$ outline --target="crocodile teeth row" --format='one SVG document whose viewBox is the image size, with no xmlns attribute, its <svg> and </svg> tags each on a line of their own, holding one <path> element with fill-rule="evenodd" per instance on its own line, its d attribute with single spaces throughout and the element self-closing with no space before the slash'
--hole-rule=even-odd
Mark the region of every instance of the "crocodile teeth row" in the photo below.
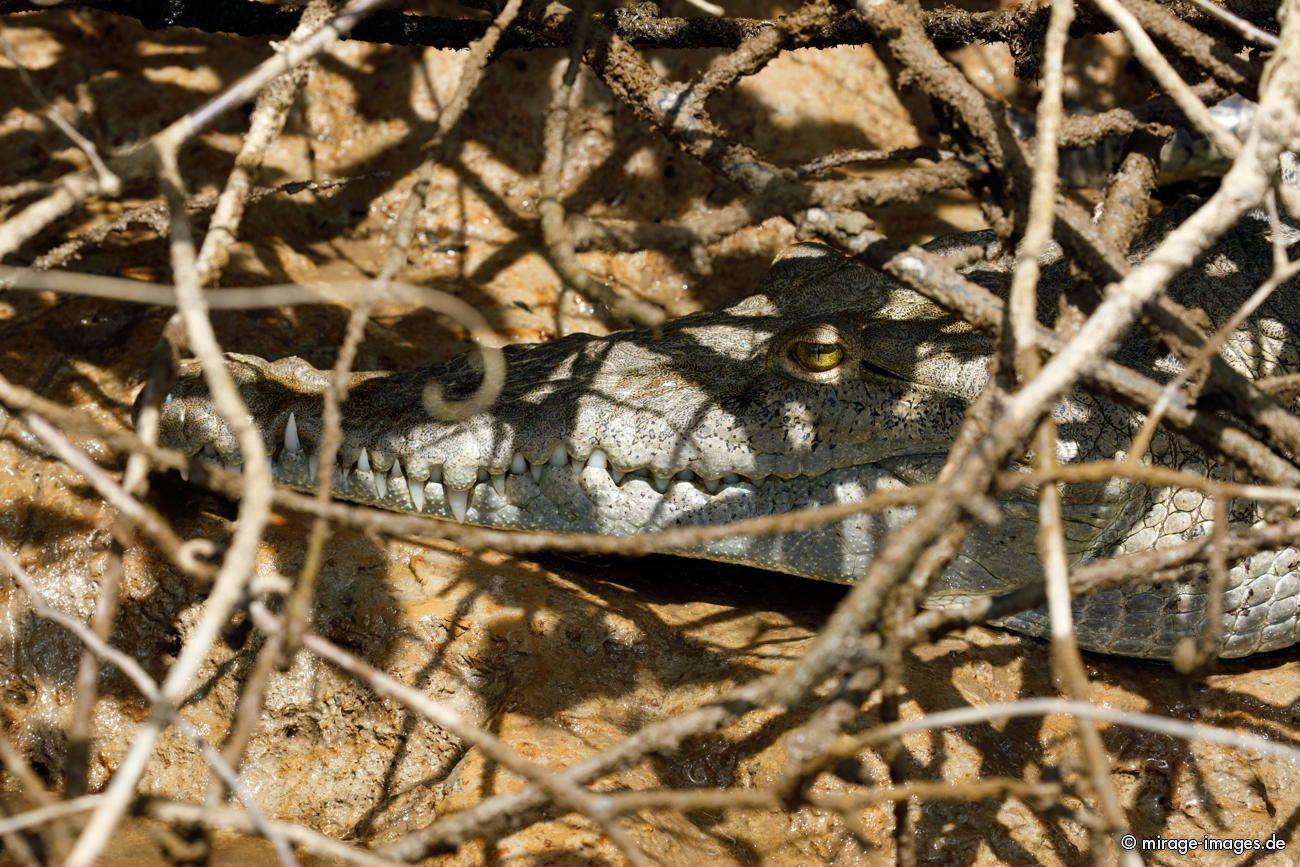
<svg viewBox="0 0 1300 867">
<path fill-rule="evenodd" d="M 336 468 L 335 483 L 365 489 L 378 501 L 400 501 L 409 498 L 410 508 L 424 513 L 426 504 L 445 498 L 446 508 L 457 521 L 464 522 L 477 484 L 488 483 L 499 497 L 506 496 L 506 474 L 531 476 L 534 482 L 540 482 L 544 466 L 567 467 L 576 478 L 588 469 L 606 472 L 616 486 L 641 480 L 663 495 L 674 481 L 690 483 L 712 496 L 724 488 L 744 483 L 756 487 L 766 479 L 730 474 L 720 478 L 705 478 L 688 469 L 664 475 L 647 467 L 623 469 L 611 465 L 605 450 L 598 448 L 585 457 L 571 454 L 563 444 L 557 444 L 544 461 L 530 461 L 521 453 L 515 452 L 508 467 L 496 472 L 479 467 L 476 482 L 466 489 L 453 489 L 443 486 L 443 467 L 435 464 L 424 479 L 404 473 L 400 458 L 394 457 L 389 471 L 379 470 L 372 450 L 360 448 L 354 463 L 341 456 Z M 315 485 L 318 478 L 318 457 L 315 451 L 307 452 L 300 438 L 295 415 L 290 413 L 283 435 L 283 444 L 275 462 L 276 468 L 286 475 L 296 472 L 290 464 L 300 467 L 305 458 L 309 484 Z M 203 447 L 202 456 L 212 460 L 221 460 L 214 447 Z M 428 511 L 439 511 L 436 506 Z"/>
</svg>

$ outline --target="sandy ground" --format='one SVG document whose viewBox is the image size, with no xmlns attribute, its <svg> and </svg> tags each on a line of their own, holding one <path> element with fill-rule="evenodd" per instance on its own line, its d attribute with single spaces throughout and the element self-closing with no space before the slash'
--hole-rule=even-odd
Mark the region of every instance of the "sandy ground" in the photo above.
<svg viewBox="0 0 1300 867">
<path fill-rule="evenodd" d="M 346 530 L 332 538 L 316 620 L 322 633 L 398 676 L 458 705 L 523 755 L 556 769 L 798 657 L 843 592 L 839 587 L 686 559 L 518 559 L 439 544 L 386 543 Z M 354 179 L 327 192 L 268 197 L 251 206 L 226 285 L 347 278 L 371 274 L 426 137 L 455 85 L 461 58 L 450 52 L 383 49 L 347 43 L 320 61 L 261 182 Z M 337 835 L 387 840 L 519 783 L 509 772 L 302 658 L 273 687 L 267 720 L 244 767 L 268 811 Z M 446 286 L 480 307 L 511 341 L 554 337 L 559 281 L 542 255 L 535 215 L 543 108 L 563 57 L 557 52 L 512 53 L 492 65 L 468 114 L 460 157 L 441 169 L 404 278 Z M 268 54 L 265 44 L 186 31 L 148 33 L 126 19 L 76 10 L 6 18 L 3 30 L 45 91 L 107 150 L 146 136 Z M 1300 767 L 1107 725 L 1102 730 L 1129 821 L 1137 837 L 1287 839 L 1293 852 L 1257 857 L 1160 854 L 1154 864 L 1292 864 L 1300 844 Z M 789 165 L 843 147 L 888 148 L 927 140 L 926 106 L 897 100 L 883 64 L 866 48 L 789 53 L 712 106 L 732 134 Z M 48 396 L 124 425 L 165 312 L 113 303 L 8 293 L 0 325 L 0 371 Z M 591 81 L 569 131 L 568 207 L 596 216 L 670 220 L 701 202 L 724 204 L 737 194 L 645 130 Z M 77 476 L 31 448 L 30 438 L 7 416 L 0 448 L 0 535 L 53 596 L 85 615 L 105 559 L 100 504 Z M 637 843 L 664 863 L 876 864 L 892 861 L 892 809 L 880 805 L 861 812 L 874 846 L 863 849 L 836 819 L 811 811 L 644 812 L 627 822 Z M 1184 684 L 1165 667 L 1097 656 L 1087 658 L 1097 703 L 1229 726 L 1292 744 L 1300 733 L 1300 664 L 1290 652 L 1226 664 L 1204 681 Z M 922 864 L 1089 864 L 1087 829 L 1067 810 L 1010 799 L 1002 803 L 928 803 L 913 809 Z M 1045 645 L 990 629 L 970 629 L 908 657 L 903 715 L 1054 693 Z M 998 776 L 1077 781 L 1080 767 L 1070 721 L 1056 717 L 975 726 L 907 739 L 909 777 L 956 782 Z M 716 307 L 746 294 L 790 235 L 788 225 L 774 220 L 710 248 L 707 270 L 681 251 L 583 255 L 585 263 L 677 313 Z M 67 716 L 75 658 L 70 643 L 25 621 L 20 595 L 4 583 L 6 714 L 39 770 L 58 781 L 58 722 Z M 664 759 L 647 760 L 601 781 L 598 789 L 759 786 L 776 779 L 787 762 L 787 737 L 802 720 L 753 715 Z M 146 547 L 128 551 L 124 607 L 113 637 L 159 675 L 201 598 Z M 331 307 L 213 317 L 226 349 L 330 364 L 347 313 Z M 617 852 L 588 821 L 563 816 L 442 858 L 437 863 L 620 864 Z M 11 105 L 0 118 L 0 184 L 57 178 L 83 162 L 38 115 L 11 68 L 0 66 Z M 382 308 L 360 352 L 359 369 L 406 367 L 459 351 L 465 345 L 426 312 Z M 75 269 L 166 280 L 166 242 L 136 226 L 85 252 Z M 228 636 L 188 714 L 217 740 L 256 643 Z M 187 534 L 227 536 L 234 507 L 173 478 L 159 479 L 152 501 Z M 118 675 L 106 675 L 93 768 L 96 783 L 112 772 L 144 707 Z M 237 112 L 185 150 L 183 167 L 194 194 L 215 192 L 230 167 L 247 115 Z M 907 239 L 980 225 L 978 207 L 943 198 L 873 216 L 893 234 Z M 207 781 L 191 749 L 168 739 L 145 782 L 152 792 L 197 799 Z M 148 198 L 143 187 L 121 202 L 95 203 L 40 237 L 25 251 L 31 256 Z M 265 541 L 262 565 L 290 574 L 299 562 L 307 524 L 281 516 Z M 122 830 L 105 864 L 159 863 L 156 828 L 142 821 Z M 989 92 L 1016 92 L 999 52 L 968 50 L 958 59 Z M 216 863 L 274 863 L 262 842 L 222 837 Z M 660 52 L 654 61 L 668 76 L 684 80 L 708 58 L 705 52 Z M 566 312 L 568 327 L 600 332 L 611 324 L 581 304 Z M 868 780 L 887 780 L 884 762 L 868 755 L 861 763 Z M 855 785 L 826 774 L 818 789 L 851 792 Z"/>
</svg>

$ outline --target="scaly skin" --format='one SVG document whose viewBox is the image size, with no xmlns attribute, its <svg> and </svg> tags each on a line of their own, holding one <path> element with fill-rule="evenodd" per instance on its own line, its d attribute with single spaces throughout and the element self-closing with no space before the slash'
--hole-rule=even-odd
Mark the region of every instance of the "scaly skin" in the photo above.
<svg viewBox="0 0 1300 867">
<path fill-rule="evenodd" d="M 357 375 L 344 412 L 344 445 L 334 479 L 338 497 L 488 526 L 623 535 L 688 524 L 710 524 L 860 498 L 870 491 L 928 480 L 940 467 L 965 410 L 986 382 L 989 341 L 949 314 L 880 275 L 807 244 L 780 256 L 758 293 L 722 311 L 685 317 L 666 325 L 660 337 L 634 330 L 603 337 L 575 335 L 550 344 L 509 347 L 506 389 L 491 410 L 462 423 L 433 422 L 422 407 L 421 390 L 431 380 L 446 384 L 452 397 L 472 391 L 479 374 L 464 360 L 426 370 Z M 1196 490 L 1154 489 L 1118 480 L 1066 487 L 1065 512 L 1068 548 L 1075 563 L 1179 542 L 1209 531 L 1210 506 Z M 1204 580 L 1099 593 L 1075 605 L 1080 643 L 1090 650 L 1168 660 L 1181 637 L 1199 634 L 1205 622 Z M 278 482 L 311 489 L 325 376 L 294 357 L 276 362 L 232 354 L 230 364 L 274 457 Z M 911 514 L 900 508 L 807 530 L 760 538 L 734 537 L 678 552 L 850 584 L 860 576 L 884 534 Z M 1290 646 L 1300 637 L 1300 549 L 1259 553 L 1231 570 L 1219 653 L 1235 657 Z M 1006 496 L 999 528 L 975 530 L 930 603 L 941 605 L 1008 590 L 1042 578 L 1035 550 L 1035 505 L 1030 493 Z M 1188 275 L 1172 293 L 1221 322 L 1268 272 L 1269 248 L 1260 223 L 1249 221 L 1223 244 L 1205 271 Z M 1239 371 L 1253 377 L 1300 371 L 1300 310 L 1284 286 L 1223 353 Z M 1057 410 L 1063 462 L 1121 457 L 1142 417 L 1080 392 Z M 163 442 L 229 464 L 241 461 L 234 438 L 212 409 L 197 371 L 190 369 L 168 397 L 161 424 Z M 1164 465 L 1217 474 L 1223 471 L 1183 441 L 1160 434 L 1148 456 Z M 828 373 L 812 373 L 797 361 L 794 342 L 839 343 L 844 360 Z M 1153 376 L 1167 378 L 1171 365 L 1136 335 L 1117 357 Z M 1006 282 L 1006 266 L 985 264 L 969 275 L 1000 290 Z M 1041 636 L 1045 620 L 1037 613 L 1010 618 L 1006 625 Z M 1070 278 L 1063 266 L 1045 271 L 1047 286 Z M 1259 517 L 1243 506 L 1232 517 L 1246 523 Z"/>
</svg>

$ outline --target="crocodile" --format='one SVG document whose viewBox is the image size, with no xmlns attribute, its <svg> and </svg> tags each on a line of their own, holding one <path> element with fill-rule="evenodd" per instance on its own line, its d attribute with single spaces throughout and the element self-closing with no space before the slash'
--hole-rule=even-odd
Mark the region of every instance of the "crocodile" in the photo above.
<svg viewBox="0 0 1300 867">
<path fill-rule="evenodd" d="M 820 245 L 802 243 L 779 254 L 754 294 L 724 309 L 685 316 L 654 330 L 627 330 L 604 336 L 575 334 L 547 343 L 506 347 L 506 384 L 492 408 L 460 422 L 433 420 L 420 399 L 427 384 L 440 383 L 453 398 L 474 392 L 483 375 L 471 356 L 412 371 L 354 373 L 343 415 L 344 442 L 332 471 L 334 495 L 347 500 L 491 527 L 629 536 L 672 527 L 728 522 L 861 498 L 934 479 L 971 404 L 987 383 L 992 340 L 951 313 L 876 272 Z M 1210 531 L 1213 507 L 1199 490 L 1113 480 L 1064 485 L 1064 524 L 1071 563 L 1180 543 Z M 275 361 L 231 353 L 227 362 L 271 453 L 277 483 L 312 491 L 322 471 L 315 460 L 326 375 L 295 356 Z M 1204 631 L 1208 585 L 1204 577 L 1104 591 L 1075 601 L 1076 637 L 1087 650 L 1168 661 L 1180 640 Z M 913 509 L 897 507 L 792 532 L 716 539 L 675 552 L 846 584 L 859 579 L 887 532 L 906 521 Z M 1287 648 L 1300 639 L 1300 547 L 1256 553 L 1230 570 L 1217 651 L 1223 658 Z M 932 606 L 1003 593 L 1043 578 L 1035 545 L 1036 499 L 1024 488 L 1002 496 L 997 526 L 977 526 L 933 589 Z M 1171 296 L 1220 324 L 1270 273 L 1268 225 L 1248 218 L 1170 289 Z M 1250 379 L 1300 371 L 1300 298 L 1294 281 L 1278 290 L 1226 344 L 1221 356 Z M 1055 408 L 1061 462 L 1124 458 L 1143 415 L 1080 388 Z M 160 440 L 201 459 L 237 466 L 242 460 L 236 439 L 210 403 L 199 371 L 191 361 L 163 403 Z M 1158 429 L 1144 461 L 1222 478 L 1229 471 L 1177 435 Z M 1179 366 L 1136 329 L 1115 354 L 1118 361 L 1166 382 Z M 994 255 L 964 269 L 968 277 L 1005 296 L 1010 257 Z M 1001 623 L 1034 636 L 1048 631 L 1043 612 L 1028 612 Z M 1071 274 L 1059 257 L 1042 272 L 1052 299 Z M 1238 502 L 1230 517 L 1239 526 L 1261 519 L 1254 505 Z M 981 235 L 949 238 L 931 246 L 938 251 L 992 240 Z"/>
</svg>

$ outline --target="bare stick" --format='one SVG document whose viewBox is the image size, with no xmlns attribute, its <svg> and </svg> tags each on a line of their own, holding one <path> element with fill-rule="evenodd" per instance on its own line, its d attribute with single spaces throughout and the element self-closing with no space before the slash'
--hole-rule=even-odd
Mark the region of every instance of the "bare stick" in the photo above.
<svg viewBox="0 0 1300 867">
<path fill-rule="evenodd" d="M 160 237 L 167 237 L 169 230 L 166 201 L 159 200 L 128 209 L 113 219 L 99 224 L 78 235 L 72 237 L 35 259 L 31 267 L 37 270 L 47 270 L 61 267 L 76 258 L 89 248 L 101 244 L 114 233 L 121 232 L 136 224 L 147 226 Z M 276 195 L 292 196 L 302 192 L 325 192 L 355 183 L 361 178 L 340 178 L 326 181 L 293 181 L 270 187 L 257 187 L 247 194 L 246 204 Z M 212 210 L 217 205 L 218 197 L 207 195 L 195 195 L 186 200 L 186 208 L 192 211 Z M 8 288 L 7 284 L 0 280 L 0 288 Z"/>
<path fill-rule="evenodd" d="M 1237 31 L 1245 38 L 1265 47 L 1274 49 L 1278 47 L 1279 42 L 1277 37 L 1240 17 L 1211 0 L 1188 0 L 1202 11 Z"/>
<path fill-rule="evenodd" d="M 143 812 L 150 817 L 166 822 L 198 825 L 215 830 L 225 830 L 243 833 L 257 833 L 258 829 L 245 810 L 228 807 L 184 803 L 159 799 L 146 799 L 143 803 Z M 267 824 L 295 845 L 321 858 L 335 860 L 358 867 L 407 867 L 403 862 L 392 860 L 353 845 L 334 839 L 303 825 L 268 820 Z"/>
<path fill-rule="evenodd" d="M 183 646 L 160 689 L 168 706 L 178 705 L 236 607 L 251 573 L 261 534 L 270 515 L 272 477 L 261 433 L 252 421 L 227 368 L 210 321 L 194 265 L 194 248 L 184 208 L 183 188 L 173 152 L 161 152 L 162 178 L 172 209 L 172 259 L 177 301 L 192 347 L 200 359 L 215 407 L 236 435 L 243 458 L 246 485 L 233 538 L 195 630 Z M 169 715 L 159 705 L 141 728 L 105 792 L 105 801 L 96 809 L 68 859 L 67 867 L 91 867 L 126 809 Z"/>
<path fill-rule="evenodd" d="M 825 0 L 811 0 L 792 13 L 777 20 L 775 26 L 748 38 L 732 52 L 717 55 L 691 86 L 681 107 L 678 123 L 688 123 L 702 115 L 705 103 L 710 95 L 732 87 L 744 77 L 756 74 L 771 62 L 783 49 L 803 45 L 817 32 L 829 23 L 833 10 Z"/>
<path fill-rule="evenodd" d="M 184 562 L 183 543 L 168 524 L 155 510 L 132 497 L 82 450 L 77 448 L 58 430 L 38 415 L 26 414 L 24 420 L 38 437 L 45 442 L 59 458 L 86 478 L 106 500 L 136 525 L 142 528 L 175 563 Z"/>
<path fill-rule="evenodd" d="M 85 647 L 95 653 L 100 659 L 117 667 L 153 705 L 155 715 L 164 715 L 197 747 L 214 771 L 220 774 L 240 799 L 258 831 L 271 841 L 282 863 L 289 867 L 296 867 L 297 863 L 287 842 L 277 829 L 267 824 L 252 795 L 220 756 L 177 711 L 177 705 L 167 697 L 157 683 L 134 658 L 111 645 L 82 622 L 52 607 L 46 602 L 33 581 L 7 548 L 0 547 L 0 563 L 26 593 L 33 609 L 38 615 L 72 632 Z M 111 785 L 99 797 L 95 815 L 111 800 Z M 80 840 L 69 856 L 69 861 L 75 857 L 81 844 Z"/>
<path fill-rule="evenodd" d="M 41 106 L 46 117 L 85 155 L 97 177 L 97 182 L 106 195 L 117 196 L 121 190 L 121 180 L 103 161 L 94 143 L 81 134 L 46 97 L 21 61 L 7 37 L 0 33 L 0 49 L 17 70 L 22 81 Z"/>
<path fill-rule="evenodd" d="M 238 231 L 252 186 L 253 177 L 262 164 L 266 150 L 282 130 L 289 110 L 306 80 L 307 64 L 299 64 L 286 74 L 272 81 L 258 96 L 250 121 L 250 126 L 235 160 L 235 164 L 218 199 L 213 217 L 198 254 L 196 266 L 201 284 L 216 284 L 229 258 L 231 247 L 237 239 Z M 335 0 L 309 0 L 289 40 L 290 44 L 302 42 L 323 25 L 335 7 Z"/>
<path fill-rule="evenodd" d="M 464 328 L 480 353 L 483 378 L 475 393 L 463 399 L 451 401 L 444 398 L 440 385 L 431 382 L 423 394 L 424 404 L 432 416 L 444 418 L 464 418 L 486 409 L 496 400 L 504 383 L 505 362 L 500 339 L 485 318 L 472 306 L 447 292 L 393 280 L 386 284 L 352 281 L 312 286 L 289 284 L 256 288 L 228 288 L 200 295 L 206 310 L 250 309 L 308 304 L 362 303 L 372 292 L 379 299 L 424 307 L 451 318 Z M 173 287 L 108 277 L 0 266 L 0 279 L 12 281 L 12 287 L 33 290 L 49 290 L 129 301 L 135 303 L 172 306 L 180 304 L 178 294 Z"/>
<path fill-rule="evenodd" d="M 49 808 L 58 805 L 57 796 L 47 788 L 18 749 L 0 728 L 0 765 L 21 788 L 22 794 L 39 808 Z M 39 864 L 33 851 L 24 838 L 15 831 L 8 831 L 0 835 L 8 852 L 12 852 L 17 860 L 25 866 Z M 64 857 L 71 845 L 71 828 L 64 828 L 65 822 L 59 821 L 51 829 L 51 854 L 59 858 Z M 7 804 L 0 802 L 0 816 L 8 815 L 9 811 Z"/>
<path fill-rule="evenodd" d="M 0 835 L 6 835 L 91 809 L 95 806 L 102 796 L 97 794 L 83 795 L 52 803 L 0 819 Z"/>
<path fill-rule="evenodd" d="M 872 805 L 914 798 L 923 801 L 973 801 L 1011 797 L 1023 799 L 1059 797 L 1062 792 L 1060 785 L 1052 783 L 1030 783 L 1014 778 L 989 778 L 960 783 L 917 781 L 886 787 L 873 787 L 865 791 L 841 794 L 810 791 L 804 796 L 810 806 L 840 813 L 859 810 Z M 774 790 L 759 789 L 737 790 L 688 789 L 621 792 L 599 796 L 598 807 L 612 814 L 618 814 L 649 809 L 671 809 L 685 812 L 706 809 L 739 809 L 788 810 L 791 806 L 784 793 Z"/>
<path fill-rule="evenodd" d="M 353 28 L 367 14 L 386 0 L 354 0 L 341 14 L 301 43 L 291 44 L 247 73 L 227 88 L 197 108 L 178 119 L 143 144 L 109 162 L 109 167 L 124 180 L 133 180 L 167 168 L 161 162 L 177 150 L 183 142 L 205 130 L 227 111 L 251 99 L 270 82 L 329 47 Z M 0 260 L 9 255 L 47 226 L 92 196 L 102 194 L 104 190 L 96 175 L 85 171 L 65 176 L 50 194 L 0 225 Z"/>
<path fill-rule="evenodd" d="M 863 749 L 885 743 L 916 732 L 939 730 L 1020 717 L 1065 714 L 1091 720 L 1102 721 L 1198 743 L 1219 745 L 1280 759 L 1290 763 L 1300 762 L 1300 748 L 1257 735 L 1140 712 L 1128 711 L 1054 698 L 1034 698 L 1015 702 L 993 703 L 979 707 L 968 707 L 929 713 L 922 717 L 872 729 L 859 735 L 846 736 L 826 750 L 820 760 L 822 768 L 850 757 Z"/>
<path fill-rule="evenodd" d="M 1174 100 L 1187 118 L 1225 157 L 1235 158 L 1241 149 L 1241 142 L 1212 117 L 1208 109 L 1190 89 L 1151 40 L 1135 16 L 1117 0 L 1093 0 L 1096 4 L 1124 33 L 1139 60 Z"/>
<path fill-rule="evenodd" d="M 578 785 L 517 755 L 493 735 L 466 721 L 446 703 L 434 701 L 421 691 L 403 684 L 318 635 L 307 633 L 302 638 L 305 648 L 362 682 L 378 695 L 398 701 L 409 709 L 446 730 L 466 743 L 475 746 L 491 759 L 508 768 L 539 787 L 558 805 L 595 819 L 606 833 L 619 844 L 630 861 L 639 867 L 650 864 L 613 819 L 601 816 L 593 807 L 594 796 Z M 250 610 L 255 623 L 267 634 L 277 634 L 283 629 L 284 621 L 272 613 L 261 602 L 254 602 Z"/>
<path fill-rule="evenodd" d="M 544 157 L 541 172 L 541 197 L 537 205 L 543 237 L 553 266 L 568 286 L 603 305 L 616 317 L 647 326 L 657 326 L 665 320 L 664 311 L 654 305 L 618 291 L 590 273 L 577 258 L 575 247 L 566 227 L 566 211 L 561 199 L 561 179 L 563 174 L 565 139 L 571 109 L 570 102 L 580 92 L 573 86 L 581 69 L 580 59 L 586 44 L 591 17 L 590 2 L 581 4 L 577 13 L 579 19 L 563 78 L 553 93 L 544 128 Z M 562 306 L 562 300 L 556 306 L 558 320 Z"/>
<path fill-rule="evenodd" d="M 1219 497 L 1212 500 L 1211 551 L 1209 559 L 1209 579 L 1206 589 L 1205 627 L 1199 639 L 1184 639 L 1175 649 L 1173 664 L 1180 673 L 1189 674 L 1199 669 L 1208 668 L 1218 656 L 1219 641 L 1223 628 L 1224 594 L 1227 589 L 1229 577 L 1226 538 L 1230 502 L 1225 498 Z"/>
<path fill-rule="evenodd" d="M 1186 21 L 1169 8 L 1153 0 L 1128 0 L 1125 6 L 1153 38 L 1162 45 L 1168 56 L 1177 53 L 1207 72 L 1217 81 L 1235 92 L 1246 94 L 1257 92 L 1261 63 L 1248 61 L 1216 39 Z"/>
<path fill-rule="evenodd" d="M 1013 359 L 1018 381 L 1031 381 L 1041 368 L 1041 357 L 1034 340 L 1037 323 L 1039 261 L 1046 251 L 1052 233 L 1058 164 L 1057 139 L 1062 111 L 1063 61 L 1069 26 L 1074 17 L 1073 0 L 1053 0 L 1044 54 L 1044 72 L 1038 114 L 1034 165 L 1026 232 L 1018 250 L 1008 306 L 1012 329 Z M 1051 633 L 1053 667 L 1059 687 L 1076 702 L 1087 702 L 1091 695 L 1074 632 L 1060 491 L 1053 483 L 1040 486 L 1038 549 L 1044 566 Z M 1122 862 L 1133 867 L 1141 861 L 1117 842 L 1127 831 L 1127 821 L 1110 775 L 1110 761 L 1094 723 L 1080 718 L 1076 727 L 1090 773 L 1090 779 L 1107 832 L 1115 841 Z M 1048 473 L 1056 463 L 1057 431 L 1050 415 L 1041 421 L 1037 439 L 1037 459 L 1040 470 Z M 1102 836 L 1094 834 L 1093 853 L 1099 864 L 1109 856 Z"/>
<path fill-rule="evenodd" d="M 94 713 L 99 693 L 100 663 L 94 653 L 87 648 L 83 648 L 75 681 L 75 691 L 67 730 L 67 745 L 64 758 L 64 798 L 76 798 L 88 792 L 88 767 L 94 734 Z M 110 636 L 117 610 L 119 591 L 123 575 L 122 551 L 124 546 L 118 535 L 129 535 L 117 520 L 113 520 L 109 531 L 114 535 L 107 548 L 105 568 L 101 574 L 90 625 L 95 634 L 106 642 Z"/>
<path fill-rule="evenodd" d="M 1300 272 L 1300 261 L 1278 264 L 1271 274 L 1232 315 L 1229 319 L 1206 340 L 1178 374 L 1165 385 L 1157 401 L 1143 423 L 1128 452 L 1128 459 L 1137 463 L 1144 456 L 1157 427 L 1177 393 L 1214 358 L 1222 347 L 1240 327 L 1278 288 Z"/>
<path fill-rule="evenodd" d="M 393 227 L 379 273 L 373 285 L 351 311 L 342 344 L 331 373 L 322 408 L 323 433 L 317 457 L 319 467 L 333 467 L 343 438 L 341 407 L 347 396 L 353 363 L 375 300 L 388 294 L 407 257 L 415 232 L 416 219 L 425 207 L 435 168 L 433 157 L 463 115 L 483 75 L 483 70 L 501 35 L 518 14 L 522 0 L 510 0 L 484 35 L 468 52 L 455 93 L 440 115 L 437 131 L 425 148 L 427 156 L 416 171 L 416 178 Z M 301 636 L 308 623 L 329 525 L 322 516 L 317 518 L 312 527 L 299 579 L 285 606 L 287 620 L 282 651 L 285 660 L 297 652 Z M 437 392 L 425 391 L 426 408 L 433 414 L 468 415 L 467 409 L 446 403 Z M 501 382 L 490 380 L 487 374 L 476 395 L 468 400 L 469 407 L 484 407 L 499 394 Z M 316 494 L 317 504 L 324 505 L 330 500 L 334 474 L 324 470 Z M 487 326 L 475 312 L 481 333 Z"/>
<path fill-rule="evenodd" d="M 1017 378 L 1025 382 L 1037 374 L 1041 361 L 1036 339 L 1039 273 L 1039 261 L 1046 251 L 1051 239 L 1058 164 L 1057 141 L 1062 111 L 1063 57 L 1069 26 L 1074 17 L 1073 0 L 1053 0 L 1048 32 L 1046 36 L 1044 73 L 1038 110 L 1033 179 L 1029 197 L 1026 229 L 1017 253 L 1009 295 L 1008 310 L 1014 349 L 1012 358 Z"/>
<path fill-rule="evenodd" d="M 1152 487 L 1185 487 L 1205 492 L 1208 496 L 1255 500 L 1259 502 L 1295 504 L 1300 502 L 1300 490 L 1293 488 L 1267 486 L 1228 482 L 1166 467 L 1122 461 L 1107 460 L 1072 464 L 1055 464 L 1048 470 L 1033 468 L 1025 472 L 1004 473 L 999 480 L 999 487 L 1006 491 L 1024 485 L 1034 486 L 1046 482 L 1094 482 L 1117 478 L 1129 478 Z"/>
</svg>

